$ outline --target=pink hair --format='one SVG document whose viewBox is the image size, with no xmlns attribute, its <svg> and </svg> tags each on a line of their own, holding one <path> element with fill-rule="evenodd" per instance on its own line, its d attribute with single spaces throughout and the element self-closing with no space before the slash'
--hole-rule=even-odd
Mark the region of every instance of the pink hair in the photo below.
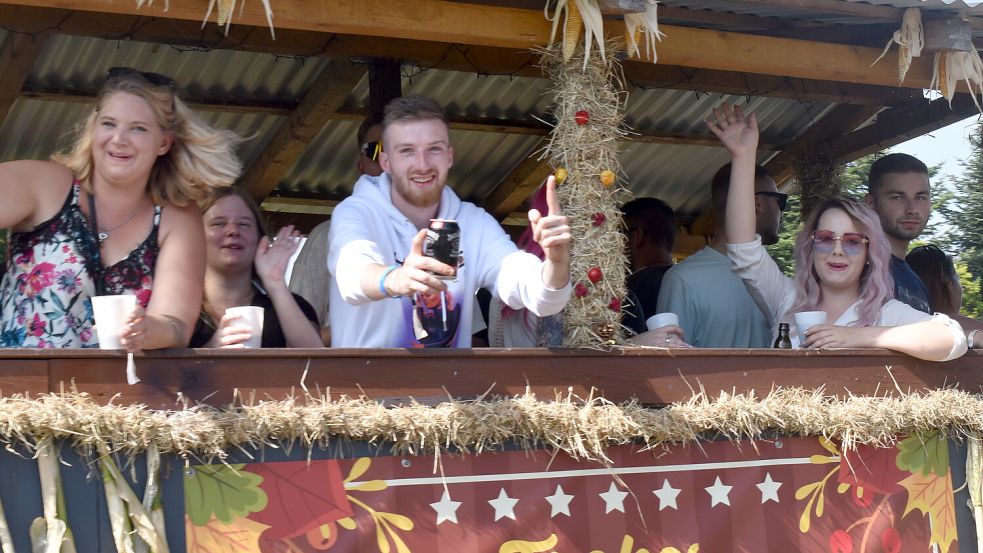
<svg viewBox="0 0 983 553">
<path fill-rule="evenodd" d="M 796 301 L 791 312 L 816 310 L 822 299 L 820 283 L 813 264 L 815 254 L 812 233 L 817 230 L 818 220 L 829 209 L 840 209 L 848 215 L 868 239 L 867 250 L 867 263 L 860 277 L 860 291 L 861 301 L 857 310 L 858 319 L 854 326 L 874 326 L 878 324 L 883 305 L 894 297 L 894 286 L 890 271 L 891 252 L 889 243 L 883 231 L 877 214 L 867 205 L 851 198 L 835 197 L 825 201 L 812 211 L 797 236 L 795 245 L 796 285 Z"/>
</svg>

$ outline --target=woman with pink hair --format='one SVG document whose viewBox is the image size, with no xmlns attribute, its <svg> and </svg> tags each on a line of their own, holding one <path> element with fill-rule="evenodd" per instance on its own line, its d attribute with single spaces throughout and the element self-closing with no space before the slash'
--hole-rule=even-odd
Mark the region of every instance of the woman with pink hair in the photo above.
<svg viewBox="0 0 983 553">
<path fill-rule="evenodd" d="M 827 200 L 815 208 L 805 222 L 796 240 L 796 278 L 785 277 L 763 247 L 755 231 L 755 201 L 775 201 L 769 197 L 757 198 L 754 191 L 754 173 L 758 134 L 757 120 L 753 114 L 745 117 L 740 108 L 722 105 L 706 123 L 732 155 L 733 163 L 725 218 L 729 254 L 735 274 L 741 278 L 775 328 L 782 322 L 792 323 L 792 314 L 805 311 L 826 311 L 829 324 L 813 325 L 800 337 L 793 327 L 792 344 L 817 348 L 888 348 L 926 360 L 943 361 L 958 357 L 966 351 L 966 342 L 960 325 L 943 314 L 928 315 L 893 299 L 893 283 L 889 274 L 890 248 L 876 214 L 867 206 L 855 200 L 838 197 Z"/>
</svg>

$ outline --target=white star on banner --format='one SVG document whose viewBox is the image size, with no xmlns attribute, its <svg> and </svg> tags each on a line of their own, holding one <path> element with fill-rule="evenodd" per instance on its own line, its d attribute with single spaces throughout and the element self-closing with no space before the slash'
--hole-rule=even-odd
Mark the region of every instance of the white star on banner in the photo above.
<svg viewBox="0 0 983 553">
<path fill-rule="evenodd" d="M 497 521 L 504 517 L 508 517 L 516 521 L 516 517 L 514 513 L 514 506 L 518 503 L 518 499 L 509 497 L 502 487 L 499 495 L 496 499 L 488 500 L 489 504 L 495 508 L 495 521 Z"/>
<path fill-rule="evenodd" d="M 605 502 L 605 515 L 615 510 L 624 513 L 624 500 L 628 493 L 618 489 L 614 482 L 612 482 L 607 492 L 600 493 L 599 495 Z"/>
<path fill-rule="evenodd" d="M 657 490 L 653 490 L 653 492 L 658 498 L 660 502 L 660 511 L 667 507 L 678 510 L 677 502 L 677 498 L 681 491 L 681 489 L 673 488 L 667 479 L 665 479 L 662 488 Z"/>
<path fill-rule="evenodd" d="M 566 494 L 560 485 L 558 485 L 554 494 L 544 498 L 551 504 L 551 519 L 559 514 L 564 514 L 569 517 L 571 515 L 569 505 L 574 496 Z"/>
<path fill-rule="evenodd" d="M 461 504 L 459 501 L 452 501 L 448 492 L 445 488 L 445 490 L 440 501 L 435 503 L 431 503 L 430 506 L 435 510 L 437 515 L 436 524 L 439 525 L 445 521 L 450 521 L 458 525 L 458 521 L 456 515 L 456 511 Z"/>
<path fill-rule="evenodd" d="M 729 498 L 729 493 L 733 486 L 728 486 L 723 484 L 719 476 L 717 476 L 714 485 L 704 489 L 711 495 L 711 508 L 719 504 L 724 504 L 730 507 Z"/>
<path fill-rule="evenodd" d="M 781 482 L 773 481 L 770 473 L 766 473 L 766 477 L 764 481 L 755 485 L 760 491 L 762 495 L 761 502 L 763 504 L 768 501 L 772 500 L 779 504 L 778 489 L 782 486 Z"/>
</svg>

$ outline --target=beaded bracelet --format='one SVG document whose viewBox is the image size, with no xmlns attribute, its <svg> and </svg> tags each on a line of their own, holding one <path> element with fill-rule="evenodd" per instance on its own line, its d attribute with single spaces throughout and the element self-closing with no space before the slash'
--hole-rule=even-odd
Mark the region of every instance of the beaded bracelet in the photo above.
<svg viewBox="0 0 983 553">
<path fill-rule="evenodd" d="M 401 267 L 401 265 L 394 264 L 387 267 L 382 273 L 378 284 L 380 293 L 385 297 L 392 298 L 396 298 L 400 295 L 390 295 L 385 287 L 385 280 L 392 272 Z"/>
</svg>

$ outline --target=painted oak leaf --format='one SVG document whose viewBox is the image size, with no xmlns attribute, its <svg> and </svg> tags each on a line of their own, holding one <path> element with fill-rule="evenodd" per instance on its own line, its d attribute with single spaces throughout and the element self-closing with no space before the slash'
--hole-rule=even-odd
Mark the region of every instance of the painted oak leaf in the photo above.
<svg viewBox="0 0 983 553">
<path fill-rule="evenodd" d="M 290 538 L 300 536 L 324 524 L 352 516 L 351 506 L 347 498 L 338 462 L 333 460 L 258 463 L 249 465 L 244 469 L 260 477 L 262 487 L 269 499 L 265 509 L 254 513 L 249 517 L 269 526 L 263 537 L 269 539 Z"/>
<path fill-rule="evenodd" d="M 243 470 L 243 464 L 230 465 L 216 464 L 194 466 L 192 475 L 186 477 L 184 482 L 185 500 L 185 511 L 192 524 L 203 526 L 209 523 L 213 516 L 223 523 L 228 524 L 234 519 L 264 509 L 267 504 L 267 494 L 259 487 L 263 477 Z"/>
<path fill-rule="evenodd" d="M 253 553 L 259 551 L 258 538 L 267 527 L 260 523 L 244 518 L 235 518 L 229 524 L 225 524 L 213 517 L 203 525 L 194 524 L 189 516 L 186 516 L 186 527 L 187 553 Z"/>
<path fill-rule="evenodd" d="M 942 553 L 947 553 L 951 544 L 957 538 L 953 492 L 951 481 L 948 475 L 942 476 L 916 472 L 899 483 L 908 491 L 907 503 L 902 517 L 906 516 L 915 509 L 921 511 L 923 515 L 930 517 L 932 530 L 930 541 L 931 545 L 936 545 Z"/>
<path fill-rule="evenodd" d="M 927 475 L 931 472 L 941 477 L 947 475 L 949 471 L 949 462 L 948 441 L 939 431 L 916 434 L 905 439 L 897 444 L 899 452 L 896 459 L 897 468 L 914 473 L 919 472 L 923 475 Z"/>
</svg>

